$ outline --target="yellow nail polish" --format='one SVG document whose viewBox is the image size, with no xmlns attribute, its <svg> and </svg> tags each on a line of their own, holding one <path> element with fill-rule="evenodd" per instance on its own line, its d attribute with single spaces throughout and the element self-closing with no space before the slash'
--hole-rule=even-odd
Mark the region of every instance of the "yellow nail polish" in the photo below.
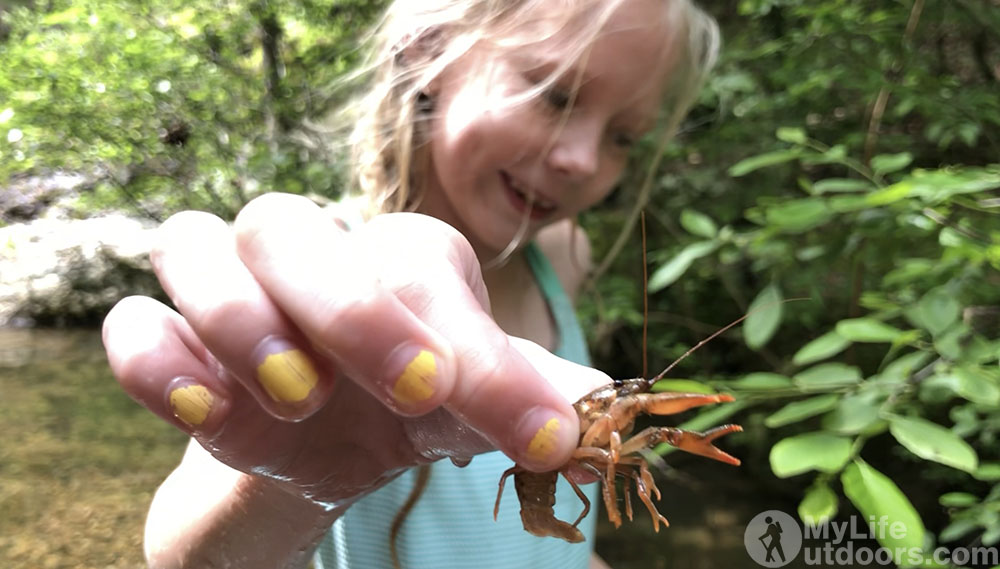
<svg viewBox="0 0 1000 569">
<path fill-rule="evenodd" d="M 437 372 L 437 363 L 433 354 L 427 350 L 421 350 L 406 367 L 393 386 L 392 394 L 396 401 L 402 404 L 409 405 L 425 401 L 434 395 Z"/>
<path fill-rule="evenodd" d="M 557 446 L 557 433 L 561 427 L 560 421 L 556 418 L 551 418 L 537 431 L 529 443 L 527 453 L 530 459 L 541 461 L 547 460 Z"/>
<path fill-rule="evenodd" d="M 306 399 L 318 382 L 318 374 L 306 354 L 298 349 L 291 349 L 268 355 L 257 368 L 257 374 L 258 380 L 269 396 L 276 402 L 289 403 L 296 403 Z"/>
<path fill-rule="evenodd" d="M 196 427 L 203 423 L 211 410 L 214 400 L 212 393 L 202 385 L 188 385 L 172 390 L 169 395 L 169 401 L 174 414 L 179 419 L 188 425 Z"/>
</svg>

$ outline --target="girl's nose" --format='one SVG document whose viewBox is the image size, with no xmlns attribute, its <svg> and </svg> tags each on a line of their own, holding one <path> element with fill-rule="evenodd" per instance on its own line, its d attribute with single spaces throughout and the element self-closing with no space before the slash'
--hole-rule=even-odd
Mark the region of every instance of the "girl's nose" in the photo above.
<svg viewBox="0 0 1000 569">
<path fill-rule="evenodd" d="M 562 175 L 574 180 L 579 180 L 593 175 L 597 172 L 600 156 L 600 136 L 596 129 L 580 124 L 573 125 L 571 120 L 557 135 L 548 153 L 547 159 L 549 166 Z"/>
</svg>

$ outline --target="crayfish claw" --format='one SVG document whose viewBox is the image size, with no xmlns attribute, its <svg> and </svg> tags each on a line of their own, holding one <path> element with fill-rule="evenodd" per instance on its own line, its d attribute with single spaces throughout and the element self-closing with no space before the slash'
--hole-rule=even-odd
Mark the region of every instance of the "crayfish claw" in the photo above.
<svg viewBox="0 0 1000 569">
<path fill-rule="evenodd" d="M 742 426 L 730 424 L 713 428 L 703 433 L 678 429 L 663 428 L 665 442 L 679 449 L 733 465 L 740 465 L 741 461 L 737 458 L 716 447 L 711 443 L 716 439 L 730 433 L 743 431 Z"/>
<path fill-rule="evenodd" d="M 649 413 L 659 415 L 672 415 L 700 406 L 734 401 L 733 395 L 724 393 L 710 394 L 662 392 L 637 396 L 644 410 Z"/>
</svg>

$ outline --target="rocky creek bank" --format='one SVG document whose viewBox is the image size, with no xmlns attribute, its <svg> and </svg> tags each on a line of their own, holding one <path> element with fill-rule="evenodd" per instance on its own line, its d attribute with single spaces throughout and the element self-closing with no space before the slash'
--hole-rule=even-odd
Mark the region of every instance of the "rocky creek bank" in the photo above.
<svg viewBox="0 0 1000 569">
<path fill-rule="evenodd" d="M 156 223 L 117 212 L 101 212 L 82 218 L 75 206 L 81 192 L 87 191 L 90 181 L 84 174 L 58 174 L 24 177 L 0 188 L 0 327 L 53 326 L 97 326 L 108 311 L 119 299 L 133 294 L 163 297 L 149 262 L 152 231 Z"/>
</svg>

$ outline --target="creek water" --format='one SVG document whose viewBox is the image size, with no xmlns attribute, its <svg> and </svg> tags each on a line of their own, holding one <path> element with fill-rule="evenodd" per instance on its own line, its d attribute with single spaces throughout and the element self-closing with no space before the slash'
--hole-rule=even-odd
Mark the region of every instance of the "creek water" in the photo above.
<svg viewBox="0 0 1000 569">
<path fill-rule="evenodd" d="M 141 544 L 143 520 L 153 491 L 179 459 L 185 438 L 141 408 L 119 389 L 108 369 L 98 331 L 0 330 L 0 567 L 14 569 L 93 567 L 107 569 L 144 567 Z M 780 482 L 763 487 L 749 473 L 767 468 L 766 456 L 744 457 L 744 467 L 737 468 L 676 452 L 668 457 L 669 465 L 655 474 L 664 498 L 657 505 L 672 525 L 654 534 L 648 513 L 639 501 L 633 498 L 636 520 L 616 530 L 601 516 L 596 548 L 614 569 L 705 569 L 715 567 L 759 567 L 748 555 L 743 543 L 746 524 L 760 512 L 774 509 L 794 514 L 799 490 L 784 488 Z M 801 557 L 786 567 L 806 567 Z"/>
</svg>

